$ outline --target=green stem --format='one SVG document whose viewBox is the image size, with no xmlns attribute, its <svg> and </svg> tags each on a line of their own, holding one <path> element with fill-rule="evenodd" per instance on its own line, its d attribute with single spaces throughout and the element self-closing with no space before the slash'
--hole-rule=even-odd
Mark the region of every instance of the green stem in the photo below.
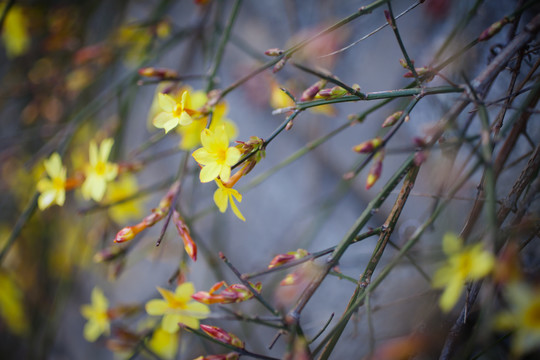
<svg viewBox="0 0 540 360">
<path fill-rule="evenodd" d="M 239 11 L 242 0 L 236 0 L 234 4 L 229 18 L 221 37 L 215 57 L 212 66 L 209 71 L 208 83 L 206 90 L 207 93 L 214 88 L 217 71 L 222 60 L 225 48 L 230 36 L 231 31 Z"/>
<path fill-rule="evenodd" d="M 421 82 L 413 64 L 408 54 L 404 45 L 398 29 L 396 25 L 395 17 L 394 17 L 392 9 L 391 2 L 388 2 L 387 6 L 388 8 L 388 13 L 390 17 L 390 25 L 394 33 L 406 62 L 409 69 L 412 73 L 415 79 L 418 86 L 420 86 Z"/>
</svg>

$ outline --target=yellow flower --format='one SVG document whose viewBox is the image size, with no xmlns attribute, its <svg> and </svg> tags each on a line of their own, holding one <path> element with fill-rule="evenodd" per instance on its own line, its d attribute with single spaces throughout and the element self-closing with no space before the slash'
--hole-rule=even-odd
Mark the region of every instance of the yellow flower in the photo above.
<svg viewBox="0 0 540 360">
<path fill-rule="evenodd" d="M 112 181 L 118 174 L 118 165 L 107 161 L 114 142 L 113 138 L 107 138 L 101 142 L 99 149 L 94 141 L 90 141 L 89 156 L 90 163 L 86 170 L 86 179 L 82 186 L 82 194 L 85 199 L 89 199 L 91 198 L 96 201 L 101 201 L 105 193 L 108 181 Z"/>
<path fill-rule="evenodd" d="M 111 182 L 108 187 L 106 198 L 107 203 L 113 203 L 124 199 L 137 193 L 138 189 L 137 180 L 135 176 L 131 174 L 124 174 L 119 181 Z M 109 208 L 108 213 L 115 222 L 120 224 L 132 219 L 140 218 L 142 215 L 142 201 L 138 200 L 132 200 L 119 203 Z"/>
<path fill-rule="evenodd" d="M 50 179 L 41 179 L 37 184 L 37 190 L 41 193 L 38 199 L 38 205 L 40 210 L 44 210 L 52 204 L 55 203 L 60 206 L 64 205 L 65 198 L 66 168 L 62 166 L 62 162 L 59 153 L 53 153 L 44 163 L 45 169 Z"/>
<path fill-rule="evenodd" d="M 29 323 L 24 311 L 23 302 L 24 297 L 23 293 L 15 281 L 8 273 L 0 272 L 0 287 L 3 291 L 0 291 L 0 316 L 8 329 L 8 330 L 17 335 L 23 335 L 27 333 L 29 329 Z"/>
<path fill-rule="evenodd" d="M 110 332 L 110 319 L 108 313 L 108 301 L 99 287 L 94 287 L 91 294 L 91 304 L 86 304 L 81 306 L 81 314 L 89 321 L 85 324 L 84 331 L 84 338 L 90 342 L 94 342 L 102 334 L 108 335 Z"/>
<path fill-rule="evenodd" d="M 205 117 L 194 118 L 192 123 L 185 126 L 177 127 L 177 132 L 181 135 L 180 148 L 187 151 L 201 145 L 201 132 L 206 128 L 208 120 L 208 116 L 203 116 Z M 216 105 L 213 111 L 211 123 L 209 129 L 212 131 L 221 126 L 225 126 L 225 131 L 230 139 L 236 138 L 237 130 L 235 123 L 230 120 L 225 118 L 227 113 L 227 104 L 223 102 Z M 194 91 L 190 96 L 186 106 L 191 109 L 200 109 L 205 105 L 208 99 L 207 95 L 202 91 Z"/>
<path fill-rule="evenodd" d="M 203 147 L 196 150 L 193 155 L 196 161 L 203 167 L 200 173 L 200 181 L 204 183 L 209 182 L 215 179 L 219 176 L 224 183 L 229 180 L 231 172 L 231 166 L 235 164 L 241 157 L 240 150 L 235 147 L 229 147 L 229 140 L 224 125 L 216 128 L 214 132 L 208 129 L 204 129 L 200 136 Z"/>
<path fill-rule="evenodd" d="M 150 350 L 161 358 L 166 359 L 171 359 L 175 358 L 178 350 L 179 340 L 179 334 L 176 332 L 172 333 L 165 331 L 160 325 L 153 333 L 151 338 L 148 342 L 147 345 Z"/>
<path fill-rule="evenodd" d="M 174 98 L 167 94 L 159 93 L 158 96 L 158 102 L 162 110 L 153 120 L 154 127 L 163 128 L 167 133 L 178 125 L 188 125 L 193 121 L 190 115 L 190 111 L 193 115 L 193 110 L 188 109 L 186 105 L 189 98 L 189 94 L 187 90 L 182 93 L 180 102 L 177 102 Z"/>
<path fill-rule="evenodd" d="M 235 198 L 238 202 L 242 202 L 242 196 L 236 189 L 226 187 L 221 180 L 216 180 L 218 187 L 214 194 L 214 201 L 217 206 L 223 214 L 226 210 L 228 205 L 229 199 L 230 201 L 232 210 L 237 217 L 243 221 L 245 221 L 244 217 L 238 208 L 234 200 Z"/>
<path fill-rule="evenodd" d="M 513 354 L 517 356 L 522 355 L 540 346 L 540 288 L 533 289 L 528 285 L 520 283 L 513 283 L 508 285 L 504 292 L 505 296 L 509 303 L 510 307 L 509 311 L 501 312 L 495 319 L 495 327 L 504 331 L 514 330 L 511 349 Z"/>
<path fill-rule="evenodd" d="M 210 311 L 208 306 L 192 300 L 191 296 L 195 291 L 192 283 L 187 282 L 178 286 L 174 293 L 168 290 L 159 287 L 157 288 L 164 300 L 160 299 L 153 299 L 146 303 L 145 309 L 149 315 L 163 315 L 162 324 L 162 328 L 169 333 L 176 333 L 179 329 L 179 322 L 193 328 L 198 328 L 200 319 L 206 318 Z"/>
<path fill-rule="evenodd" d="M 28 22 L 21 7 L 14 5 L 9 10 L 5 19 L 4 28 L 2 32 L 2 36 L 8 57 L 13 58 L 26 53 L 30 46 L 30 37 L 28 31 Z M 6 3 L 2 3 L 0 6 L 0 13 L 4 13 L 5 9 Z"/>
<path fill-rule="evenodd" d="M 441 308 L 445 313 L 451 310 L 458 300 L 463 290 L 463 286 L 465 282 L 479 279 L 489 274 L 494 266 L 494 256 L 489 252 L 484 250 L 481 243 L 464 247 L 462 239 L 451 233 L 446 233 L 443 238 L 443 250 L 449 257 L 445 265 L 438 269 L 433 278 L 432 286 L 436 288 L 445 288 L 439 302 Z"/>
</svg>

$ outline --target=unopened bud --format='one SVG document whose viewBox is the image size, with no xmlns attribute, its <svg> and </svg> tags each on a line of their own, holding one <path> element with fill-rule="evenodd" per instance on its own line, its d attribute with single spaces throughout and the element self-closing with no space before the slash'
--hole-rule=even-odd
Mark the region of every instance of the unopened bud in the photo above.
<svg viewBox="0 0 540 360">
<path fill-rule="evenodd" d="M 97 263 L 106 262 L 111 261 L 119 257 L 124 254 L 125 254 L 127 248 L 126 247 L 116 246 L 110 246 L 96 253 L 93 258 L 93 261 Z"/>
<path fill-rule="evenodd" d="M 201 324 L 200 327 L 203 331 L 211 337 L 221 342 L 243 349 L 245 346 L 244 342 L 235 335 L 231 333 L 227 332 L 219 327 Z"/>
<path fill-rule="evenodd" d="M 398 111 L 389 116 L 385 119 L 382 125 L 383 128 L 393 126 L 399 119 L 403 113 L 403 111 Z"/>
<path fill-rule="evenodd" d="M 173 79 L 178 78 L 178 73 L 175 71 L 171 69 L 164 68 L 144 67 L 145 68 L 140 68 L 138 71 L 139 75 L 146 77 L 156 77 L 162 79 Z"/>
<path fill-rule="evenodd" d="M 480 34 L 478 41 L 485 41 L 489 39 L 498 33 L 503 27 L 505 24 L 509 23 L 509 19 L 505 16 L 503 19 L 494 23 Z"/>
<path fill-rule="evenodd" d="M 277 255 L 273 258 L 268 266 L 268 268 L 272 268 L 283 265 L 294 260 L 296 260 L 304 257 L 308 255 L 310 253 L 303 249 L 298 249 L 297 251 L 289 252 L 285 254 L 281 254 Z"/>
<path fill-rule="evenodd" d="M 282 49 L 276 48 L 272 48 L 265 51 L 264 54 L 268 56 L 272 56 L 273 57 L 282 55 L 284 51 Z"/>
<path fill-rule="evenodd" d="M 273 69 L 273 73 L 276 73 L 282 69 L 285 65 L 288 59 L 289 58 L 285 57 L 283 58 L 277 62 Z"/>
<path fill-rule="evenodd" d="M 117 234 L 114 240 L 115 243 L 120 243 L 125 242 L 131 240 L 135 237 L 136 234 L 131 227 L 128 226 L 120 230 Z"/>
<path fill-rule="evenodd" d="M 302 94 L 300 101 L 307 101 L 312 100 L 326 83 L 326 81 L 324 80 L 320 80 L 306 89 Z"/>
<path fill-rule="evenodd" d="M 384 156 L 383 152 L 382 151 L 377 154 L 377 155 L 373 161 L 373 163 L 368 174 L 366 181 L 366 190 L 369 190 L 376 182 L 380 177 L 382 172 L 382 163 Z"/>
<path fill-rule="evenodd" d="M 194 262 L 197 258 L 197 247 L 190 234 L 189 228 L 187 226 L 176 210 L 173 210 L 173 221 L 176 227 L 178 232 L 182 239 L 184 244 L 184 248 L 186 252 Z"/>
<path fill-rule="evenodd" d="M 293 125 L 294 124 L 292 120 L 290 121 L 286 124 L 285 130 L 288 131 L 291 129 L 292 129 Z"/>
<path fill-rule="evenodd" d="M 204 356 L 200 356 L 193 360 L 238 360 L 239 358 L 239 354 L 235 352 L 232 352 L 227 354 L 223 354 Z"/>
<path fill-rule="evenodd" d="M 382 145 L 382 140 L 379 136 L 375 138 L 371 139 L 363 142 L 353 147 L 353 151 L 360 153 L 371 153 Z"/>
<path fill-rule="evenodd" d="M 387 22 L 392 28 L 394 28 L 394 24 L 390 13 L 388 10 L 384 10 L 384 14 Z"/>
</svg>

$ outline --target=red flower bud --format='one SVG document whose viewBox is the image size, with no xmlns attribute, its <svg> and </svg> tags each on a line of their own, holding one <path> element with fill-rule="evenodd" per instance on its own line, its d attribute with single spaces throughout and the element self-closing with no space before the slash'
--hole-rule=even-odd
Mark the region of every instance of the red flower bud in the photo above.
<svg viewBox="0 0 540 360">
<path fill-rule="evenodd" d="M 398 111 L 389 116 L 385 119 L 382 125 L 383 128 L 393 126 L 399 119 L 403 113 L 403 111 Z"/>
<path fill-rule="evenodd" d="M 184 248 L 186 252 L 194 262 L 197 258 L 197 247 L 195 243 L 191 237 L 189 229 L 180 216 L 178 212 L 175 209 L 173 212 L 173 221 L 176 227 L 179 234 L 182 238 L 184 244 Z"/>
<path fill-rule="evenodd" d="M 278 48 L 272 48 L 265 51 L 264 54 L 268 56 L 273 56 L 273 57 L 282 55 L 283 54 L 283 50 Z"/>
<path fill-rule="evenodd" d="M 201 324 L 200 327 L 203 331 L 211 337 L 221 342 L 232 345 L 238 348 L 244 348 L 245 346 L 244 342 L 235 335 L 231 333 L 227 332 L 219 327 Z"/>
</svg>

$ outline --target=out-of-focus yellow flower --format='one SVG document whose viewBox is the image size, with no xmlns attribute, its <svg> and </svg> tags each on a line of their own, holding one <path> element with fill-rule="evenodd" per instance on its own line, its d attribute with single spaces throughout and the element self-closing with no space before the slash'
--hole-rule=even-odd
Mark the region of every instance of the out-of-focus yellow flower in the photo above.
<svg viewBox="0 0 540 360">
<path fill-rule="evenodd" d="M 173 129 L 179 125 L 189 125 L 193 121 L 190 114 L 195 112 L 186 106 L 189 98 L 189 92 L 186 90 L 182 93 L 180 101 L 176 101 L 174 98 L 167 94 L 161 93 L 158 94 L 158 102 L 162 111 L 152 120 L 155 127 L 164 129 L 166 133 Z"/>
<path fill-rule="evenodd" d="M 13 5 L 9 10 L 5 19 L 4 26 L 2 33 L 2 39 L 4 43 L 8 57 L 13 58 L 22 55 L 27 52 L 30 46 L 30 38 L 28 30 L 28 22 L 23 9 L 19 6 Z M 5 11 L 6 2 L 0 3 L 0 14 Z"/>
<path fill-rule="evenodd" d="M 4 272 L 0 272 L 0 298 L 0 315 L 7 327 L 11 332 L 17 335 L 23 335 L 27 333 L 29 329 L 28 319 L 25 314 L 23 306 L 23 294 L 12 277 L 8 274 Z"/>
<path fill-rule="evenodd" d="M 206 318 L 210 311 L 206 305 L 193 301 L 191 297 L 195 292 L 193 284 L 189 282 L 185 282 L 178 286 L 174 293 L 168 290 L 159 287 L 157 288 L 164 299 L 153 299 L 146 303 L 145 309 L 149 315 L 163 315 L 162 324 L 162 328 L 169 333 L 176 333 L 179 329 L 179 322 L 193 328 L 198 328 L 200 319 Z"/>
<path fill-rule="evenodd" d="M 81 313 L 88 321 L 85 325 L 83 334 L 85 339 L 90 342 L 94 342 L 102 334 L 108 335 L 110 332 L 110 320 L 108 312 L 108 301 L 100 288 L 94 287 L 91 294 L 91 304 L 86 304 L 81 306 Z"/>
<path fill-rule="evenodd" d="M 112 182 L 108 185 L 108 189 L 106 199 L 108 203 L 113 203 L 119 201 L 137 193 L 138 188 L 136 176 L 130 174 L 124 174 L 119 181 Z M 112 219 L 117 223 L 124 223 L 129 220 L 139 218 L 142 216 L 142 201 L 138 200 L 132 200 L 130 201 L 122 202 L 109 208 L 108 212 Z"/>
<path fill-rule="evenodd" d="M 236 190 L 232 188 L 229 188 L 223 185 L 222 181 L 217 179 L 216 182 L 218 188 L 215 192 L 213 197 L 215 203 L 221 212 L 224 213 L 228 206 L 228 202 L 230 201 L 233 212 L 237 217 L 243 221 L 245 221 L 244 217 L 238 208 L 234 200 L 235 198 L 238 202 L 242 202 L 242 195 Z"/>
<path fill-rule="evenodd" d="M 59 153 L 53 153 L 49 159 L 45 160 L 44 164 L 46 172 L 50 178 L 41 179 L 37 184 L 37 190 L 41 193 L 38 199 L 38 205 L 41 211 L 45 209 L 54 203 L 61 206 L 65 203 L 65 198 L 66 168 L 62 166 L 62 162 Z"/>
<path fill-rule="evenodd" d="M 508 285 L 504 292 L 505 297 L 509 303 L 510 309 L 499 314 L 495 319 L 495 327 L 500 330 L 509 331 L 514 331 L 511 349 L 512 353 L 517 356 L 523 355 L 528 352 L 536 348 L 540 347 L 540 291 L 538 288 L 534 289 L 526 284 L 516 282 Z"/>
<path fill-rule="evenodd" d="M 145 27 L 129 24 L 131 25 L 124 25 L 120 27 L 115 37 L 114 41 L 116 45 L 125 49 L 124 54 L 128 65 L 135 65 L 144 55 L 145 51 L 151 43 L 152 39 L 151 33 Z"/>
<path fill-rule="evenodd" d="M 179 340 L 179 336 L 178 332 L 171 333 L 166 331 L 160 326 L 153 332 L 152 336 L 148 342 L 147 345 L 149 349 L 161 358 L 166 359 L 171 359 L 175 358 L 178 350 Z"/>
<path fill-rule="evenodd" d="M 458 300 L 463 290 L 463 286 L 465 282 L 479 279 L 487 275 L 492 271 L 495 262 L 493 255 L 489 252 L 484 250 L 481 243 L 464 247 L 463 240 L 456 235 L 451 233 L 446 233 L 443 238 L 443 250 L 448 256 L 448 261 L 434 274 L 432 285 L 436 288 L 445 288 L 439 302 L 441 309 L 445 312 L 450 311 L 454 306 Z"/>
<path fill-rule="evenodd" d="M 96 201 L 101 201 L 105 193 L 107 185 L 107 182 L 111 181 L 118 175 L 118 165 L 113 163 L 107 162 L 114 142 L 113 138 L 107 138 L 101 142 L 99 149 L 94 141 L 90 141 L 89 154 L 89 160 L 90 162 L 85 171 L 86 177 L 85 181 L 82 186 L 82 194 L 85 199 L 89 199 L 91 198 Z"/>
<path fill-rule="evenodd" d="M 196 150 L 193 155 L 196 161 L 203 167 L 200 173 L 200 181 L 204 183 L 209 182 L 215 179 L 219 176 L 223 182 L 228 182 L 231 172 L 231 166 L 235 164 L 241 157 L 240 150 L 235 147 L 229 147 L 229 139 L 224 126 L 220 126 L 213 131 L 206 129 L 200 134 L 203 147 Z"/>
</svg>

